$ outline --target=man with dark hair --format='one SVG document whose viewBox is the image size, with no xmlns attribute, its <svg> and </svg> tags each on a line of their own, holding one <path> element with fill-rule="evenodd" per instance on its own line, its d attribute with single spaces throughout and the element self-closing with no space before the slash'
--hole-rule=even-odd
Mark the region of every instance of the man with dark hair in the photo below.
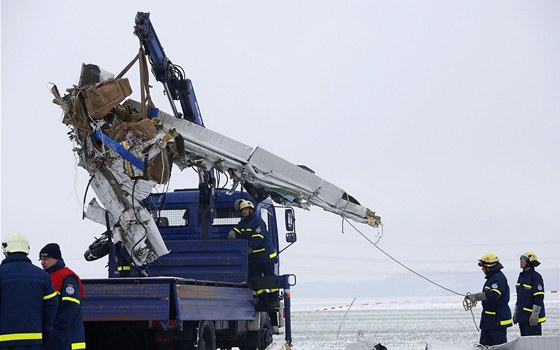
<svg viewBox="0 0 560 350">
<path fill-rule="evenodd" d="M 12 350 L 17 349 L 39 350 L 48 337 L 52 329 L 57 310 L 58 302 L 56 294 L 48 275 L 39 268 L 33 265 L 28 257 L 29 251 L 29 246 L 27 238 L 18 232 L 8 236 L 2 242 L 2 250 L 6 258 L 2 262 L 0 266 L 0 349 Z"/>
<path fill-rule="evenodd" d="M 512 322 L 511 311 L 508 305 L 510 297 L 510 292 L 506 277 L 500 270 L 504 268 L 496 255 L 490 253 L 484 255 L 479 259 L 478 263 L 485 275 L 486 282 L 481 293 L 467 294 L 464 298 L 473 303 L 477 301 L 482 301 L 482 307 L 483 307 L 480 324 L 481 333 L 479 343 L 486 346 L 502 344 L 507 342 L 507 327 L 512 326 Z"/>
<path fill-rule="evenodd" d="M 67 267 L 62 257 L 59 245 L 55 243 L 48 243 L 40 252 L 39 256 L 43 269 L 49 273 L 53 285 L 59 296 L 59 306 L 58 311 L 50 338 L 45 348 L 47 350 L 77 350 L 86 348 L 81 302 L 83 295 L 83 287 L 79 276 Z"/>
<path fill-rule="evenodd" d="M 542 328 L 541 324 L 546 320 L 544 304 L 544 283 L 541 275 L 534 268 L 540 265 L 537 256 L 531 252 L 525 252 L 520 258 L 520 267 L 522 270 L 519 275 L 518 280 L 516 285 L 517 297 L 514 314 L 513 321 L 519 325 L 521 336 L 542 335 Z"/>
</svg>

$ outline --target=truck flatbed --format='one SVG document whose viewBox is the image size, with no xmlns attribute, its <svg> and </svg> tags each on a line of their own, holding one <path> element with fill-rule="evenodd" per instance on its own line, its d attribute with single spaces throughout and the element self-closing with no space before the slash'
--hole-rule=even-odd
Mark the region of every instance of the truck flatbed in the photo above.
<svg viewBox="0 0 560 350">
<path fill-rule="evenodd" d="M 85 295 L 83 302 L 83 315 L 84 321 L 116 321 L 120 320 L 137 321 L 151 321 L 155 320 L 165 322 L 174 321 L 180 325 L 182 321 L 197 320 L 250 320 L 255 319 L 255 311 L 251 289 L 248 283 L 233 283 L 197 280 L 173 277 L 143 277 L 139 278 L 90 279 L 83 280 Z"/>
</svg>

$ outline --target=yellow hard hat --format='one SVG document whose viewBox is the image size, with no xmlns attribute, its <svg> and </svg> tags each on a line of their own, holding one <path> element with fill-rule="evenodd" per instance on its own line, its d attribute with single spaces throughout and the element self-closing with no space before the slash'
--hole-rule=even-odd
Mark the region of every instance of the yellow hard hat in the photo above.
<svg viewBox="0 0 560 350">
<path fill-rule="evenodd" d="M 479 259 L 478 266 L 485 266 L 490 267 L 495 265 L 499 262 L 499 258 L 495 254 L 489 253 L 484 255 Z"/>
<path fill-rule="evenodd" d="M 540 262 L 538 260 L 537 255 L 532 252 L 526 252 L 519 258 L 527 261 L 534 266 L 536 266 L 540 265 Z"/>
<path fill-rule="evenodd" d="M 239 205 L 239 209 L 241 210 L 247 207 L 254 209 L 255 208 L 253 203 L 250 201 L 246 200 L 242 200 L 240 204 Z"/>
<path fill-rule="evenodd" d="M 29 249 L 30 249 L 29 245 L 28 240 L 22 233 L 17 232 L 7 236 L 2 242 L 2 250 L 4 254 L 14 253 L 18 252 L 22 252 L 29 255 Z"/>
</svg>

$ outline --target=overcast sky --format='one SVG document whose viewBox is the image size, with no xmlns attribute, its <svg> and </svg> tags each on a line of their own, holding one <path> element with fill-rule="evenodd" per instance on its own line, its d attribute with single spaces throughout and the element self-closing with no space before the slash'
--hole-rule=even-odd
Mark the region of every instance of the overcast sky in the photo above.
<svg viewBox="0 0 560 350">
<path fill-rule="evenodd" d="M 60 108 L 52 103 L 49 83 L 56 83 L 61 92 L 77 83 L 82 63 L 94 63 L 117 75 L 136 54 L 140 44 L 132 32 L 136 11 L 148 11 L 168 58 L 182 66 L 193 83 L 206 127 L 254 147 L 258 145 L 294 163 L 307 165 L 318 175 L 340 187 L 380 215 L 386 227 L 379 246 L 416 271 L 467 272 L 477 271 L 476 260 L 489 251 L 498 255 L 512 279 L 518 272 L 518 255 L 530 249 L 540 257 L 542 269 L 560 270 L 560 20 L 559 1 L 234 1 L 98 1 L 91 3 L 72 1 L 38 1 L 1 1 L 2 50 L 1 137 L 1 235 L 19 231 L 29 236 L 34 263 L 41 247 L 51 241 L 60 243 L 67 263 L 83 277 L 105 277 L 104 262 L 88 263 L 82 258 L 84 250 L 105 227 L 82 219 L 82 201 L 88 178 L 87 171 L 77 166 Z M 309 211 L 297 210 L 298 243 L 283 253 L 282 272 L 298 274 L 298 283 L 325 281 L 374 280 L 405 271 L 370 245 L 348 225 L 342 226 L 340 218 L 317 207 Z M 197 186 L 190 169 L 182 173 L 175 168 L 170 188 Z M 171 112 L 161 86 L 152 77 L 154 101 L 160 109 Z M 139 100 L 136 66 L 127 75 Z M 373 238 L 377 231 L 357 223 L 361 231 Z"/>
</svg>

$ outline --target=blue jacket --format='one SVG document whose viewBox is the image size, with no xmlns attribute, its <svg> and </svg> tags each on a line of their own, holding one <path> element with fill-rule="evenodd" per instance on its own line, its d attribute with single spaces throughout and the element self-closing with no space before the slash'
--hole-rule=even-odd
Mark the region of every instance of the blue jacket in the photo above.
<svg viewBox="0 0 560 350">
<path fill-rule="evenodd" d="M 486 300 L 482 302 L 483 309 L 480 324 L 480 329 L 486 330 L 498 329 L 513 326 L 511 311 L 508 305 L 510 297 L 510 292 L 506 277 L 501 271 L 497 270 L 498 271 L 489 271 L 485 278 L 487 279 L 484 285 L 483 290 L 486 296 Z"/>
<path fill-rule="evenodd" d="M 520 273 L 516 286 L 517 297 L 516 308 L 517 313 L 516 317 L 519 324 L 529 324 L 529 318 L 532 312 L 533 305 L 542 306 L 539 315 L 539 323 L 546 321 L 544 302 L 544 285 L 542 276 L 532 268 L 527 270 Z"/>
<path fill-rule="evenodd" d="M 0 348 L 9 347 L 28 346 L 33 345 L 37 346 L 42 344 L 43 332 L 48 332 L 52 330 L 58 304 L 58 300 L 48 274 L 38 267 L 33 265 L 25 253 L 12 253 L 0 264 Z"/>
<path fill-rule="evenodd" d="M 233 229 L 236 234 L 236 238 L 244 239 L 248 241 L 248 245 L 251 251 L 249 255 L 249 264 L 256 265 L 264 264 L 275 260 L 277 256 L 275 249 L 271 241 L 265 224 L 261 217 L 258 216 L 255 211 L 252 214 L 241 219 L 237 226 Z"/>
<path fill-rule="evenodd" d="M 59 306 L 57 315 L 53 326 L 53 330 L 50 336 L 45 350 L 74 350 L 86 348 L 85 339 L 84 326 L 82 318 L 81 293 L 81 282 L 75 274 L 68 274 L 62 281 L 60 289 L 56 291 L 59 297 Z M 45 270 L 50 274 L 57 272 L 65 267 L 64 260 L 61 259 L 53 266 Z"/>
</svg>

